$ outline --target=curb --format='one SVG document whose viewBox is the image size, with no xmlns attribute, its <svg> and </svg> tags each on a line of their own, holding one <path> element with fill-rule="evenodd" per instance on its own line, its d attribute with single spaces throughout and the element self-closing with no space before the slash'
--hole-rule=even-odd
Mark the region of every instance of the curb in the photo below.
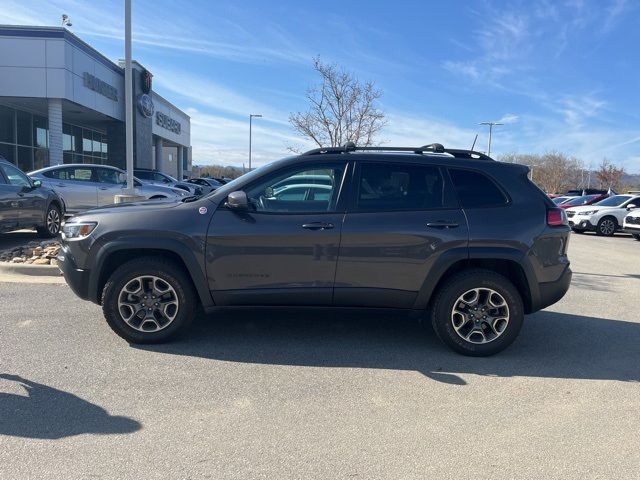
<svg viewBox="0 0 640 480">
<path fill-rule="evenodd" d="M 5 262 L 0 262 L 0 274 L 24 275 L 29 276 L 44 276 L 59 277 L 62 275 L 60 270 L 57 266 L 47 265 L 17 264 Z"/>
</svg>

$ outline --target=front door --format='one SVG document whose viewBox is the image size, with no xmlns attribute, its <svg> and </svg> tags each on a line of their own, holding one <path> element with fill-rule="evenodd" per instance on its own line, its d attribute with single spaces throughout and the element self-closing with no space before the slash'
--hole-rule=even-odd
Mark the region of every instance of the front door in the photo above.
<svg viewBox="0 0 640 480">
<path fill-rule="evenodd" d="M 120 172 L 114 169 L 98 167 L 95 167 L 95 176 L 98 185 L 97 190 L 97 200 L 99 206 L 110 205 L 115 203 L 115 195 L 122 194 L 124 184 L 120 180 Z"/>
<path fill-rule="evenodd" d="M 331 305 L 332 295 L 341 230 L 344 214 L 342 186 L 347 163 L 341 162 L 308 164 L 285 168 L 262 177 L 243 189 L 254 207 L 248 212 L 235 212 L 221 205 L 215 213 L 208 231 L 206 258 L 210 290 L 217 305 Z M 297 195 L 279 195 L 280 185 L 305 185 L 304 192 Z M 327 186 L 315 196 L 308 187 L 318 182 L 312 177 L 320 175 Z"/>
<path fill-rule="evenodd" d="M 44 209 L 45 211 L 44 199 L 33 186 L 30 179 L 20 170 L 16 167 L 10 164 L 2 163 L 0 166 L 7 180 L 8 186 L 4 188 L 12 191 L 14 200 L 12 204 L 17 206 L 16 210 L 19 227 L 31 227 L 42 224 L 44 220 Z"/>
<path fill-rule="evenodd" d="M 4 175 L 4 171 L 0 171 L 0 232 L 12 230 L 18 227 L 19 206 L 18 199 L 19 201 L 18 193 L 22 188 L 8 183 L 8 178 Z M 6 164 L 0 163 L 0 170 Z"/>
<path fill-rule="evenodd" d="M 456 249 L 464 259 L 468 245 L 468 230 L 465 215 L 458 206 L 448 179 L 440 167 L 413 163 L 371 163 L 359 164 L 356 169 L 352 199 L 343 225 L 334 292 L 334 304 L 338 306 L 406 308 L 412 307 L 432 267 L 442 253 Z"/>
</svg>

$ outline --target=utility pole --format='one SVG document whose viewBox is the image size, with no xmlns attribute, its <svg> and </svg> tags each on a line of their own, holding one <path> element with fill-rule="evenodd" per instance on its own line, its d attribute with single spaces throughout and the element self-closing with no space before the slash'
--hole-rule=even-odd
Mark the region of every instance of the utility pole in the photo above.
<svg viewBox="0 0 640 480">
<path fill-rule="evenodd" d="M 493 122 L 482 122 L 478 124 L 481 125 L 485 125 L 489 126 L 489 131 L 488 150 L 487 155 L 490 156 L 491 154 L 492 132 L 492 130 L 494 126 L 499 126 L 503 125 L 503 123 Z"/>
<path fill-rule="evenodd" d="M 250 122 L 249 137 L 249 171 L 251 171 L 252 165 L 252 119 L 255 118 L 260 118 L 263 116 L 260 114 L 250 114 L 249 117 Z"/>
</svg>

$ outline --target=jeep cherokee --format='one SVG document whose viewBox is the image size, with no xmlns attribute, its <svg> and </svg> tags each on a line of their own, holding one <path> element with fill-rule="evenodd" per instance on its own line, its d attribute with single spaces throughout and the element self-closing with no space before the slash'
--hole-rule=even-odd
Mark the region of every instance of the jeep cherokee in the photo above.
<svg viewBox="0 0 640 480">
<path fill-rule="evenodd" d="M 476 151 L 445 149 L 440 143 L 417 148 L 395 147 L 358 147 L 349 143 L 343 147 L 317 149 L 261 167 L 202 197 L 153 204 L 135 203 L 98 208 L 73 217 L 65 224 L 59 264 L 67 283 L 79 297 L 102 305 L 106 320 L 115 333 L 132 343 L 154 343 L 171 339 L 193 319 L 199 306 L 209 313 L 224 307 L 253 306 L 359 308 L 392 308 L 429 319 L 440 340 L 459 353 L 477 356 L 495 354 L 510 345 L 519 333 L 525 315 L 542 309 L 562 299 L 572 279 L 567 252 L 570 229 L 564 212 L 528 179 L 526 166 L 498 162 Z M 295 185 L 299 178 L 301 188 L 280 189 L 282 185 Z"/>
</svg>

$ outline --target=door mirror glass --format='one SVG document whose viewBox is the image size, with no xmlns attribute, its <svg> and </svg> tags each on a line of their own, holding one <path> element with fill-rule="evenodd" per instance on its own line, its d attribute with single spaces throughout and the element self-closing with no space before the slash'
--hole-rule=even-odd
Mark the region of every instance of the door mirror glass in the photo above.
<svg viewBox="0 0 640 480">
<path fill-rule="evenodd" d="M 38 188 L 42 186 L 42 182 L 39 180 L 32 180 L 32 183 L 34 188 Z"/>
<path fill-rule="evenodd" d="M 634 204 L 630 204 L 627 206 L 627 210 L 632 210 L 638 207 Z"/>
<path fill-rule="evenodd" d="M 241 211 L 245 211 L 249 209 L 249 205 L 247 196 L 245 192 L 241 191 L 236 191 L 229 194 L 227 198 L 226 206 L 232 210 Z"/>
</svg>

